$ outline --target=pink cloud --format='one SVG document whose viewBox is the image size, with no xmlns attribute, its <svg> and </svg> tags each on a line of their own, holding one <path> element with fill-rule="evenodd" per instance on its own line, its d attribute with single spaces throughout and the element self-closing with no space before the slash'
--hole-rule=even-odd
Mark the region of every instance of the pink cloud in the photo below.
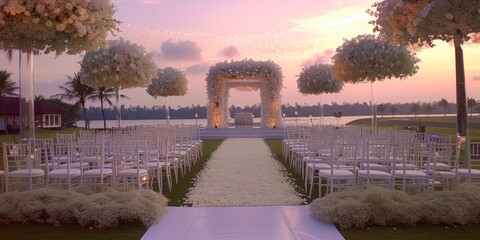
<svg viewBox="0 0 480 240">
<path fill-rule="evenodd" d="M 334 52 L 334 50 L 332 49 L 328 49 L 323 52 L 315 55 L 315 57 L 306 61 L 301 64 L 302 67 L 305 67 L 316 64 L 327 64 L 331 63 L 331 57 L 333 56 Z"/>
<path fill-rule="evenodd" d="M 239 56 L 240 54 L 235 46 L 230 46 L 223 49 L 219 52 L 219 56 L 224 57 L 232 57 Z"/>
<path fill-rule="evenodd" d="M 170 39 L 165 41 L 161 44 L 161 52 L 162 56 L 168 59 L 175 60 L 197 60 L 201 59 L 201 52 L 202 50 L 197 43 L 190 41 L 182 41 L 174 42 Z"/>
</svg>

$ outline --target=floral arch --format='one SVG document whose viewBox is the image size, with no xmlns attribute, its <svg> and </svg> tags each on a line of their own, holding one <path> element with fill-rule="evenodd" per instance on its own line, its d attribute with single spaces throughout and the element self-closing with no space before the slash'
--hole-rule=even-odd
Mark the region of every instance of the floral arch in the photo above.
<svg viewBox="0 0 480 240">
<path fill-rule="evenodd" d="M 253 91 L 260 90 L 261 100 L 261 127 L 278 127 L 282 125 L 281 117 L 280 96 L 280 91 L 282 87 L 282 75 L 281 68 L 272 61 L 264 61 L 242 60 L 243 61 L 220 62 L 211 67 L 206 79 L 207 83 L 207 91 L 209 101 L 207 107 L 207 118 L 208 122 L 207 127 L 217 127 L 221 128 L 228 127 L 229 112 L 228 111 L 228 100 L 230 87 L 242 91 Z"/>
</svg>

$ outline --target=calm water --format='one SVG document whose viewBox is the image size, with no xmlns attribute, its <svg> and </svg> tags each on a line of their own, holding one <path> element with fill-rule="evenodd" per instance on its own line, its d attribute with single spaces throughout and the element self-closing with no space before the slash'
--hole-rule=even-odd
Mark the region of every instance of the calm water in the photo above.
<svg viewBox="0 0 480 240">
<path fill-rule="evenodd" d="M 295 117 L 285 117 L 285 125 L 306 124 L 310 125 L 311 124 L 316 125 L 321 123 L 327 125 L 343 125 L 354 120 L 362 118 L 369 118 L 369 116 L 344 116 L 340 118 L 336 118 L 332 116 L 324 116 L 322 121 L 319 116 L 310 118 L 308 117 L 298 117 L 296 120 Z M 122 120 L 121 123 L 122 126 L 149 125 L 165 124 L 167 120 L 163 119 L 156 119 L 152 120 Z M 198 124 L 196 125 L 206 126 L 207 122 L 207 119 L 170 119 L 170 124 L 174 125 L 177 124 L 186 124 L 191 125 Z M 103 128 L 103 120 L 93 120 L 89 122 L 91 128 Z M 107 129 L 108 128 L 116 127 L 116 120 L 106 120 Z M 413 115 L 396 115 L 395 118 L 413 117 Z M 84 121 L 77 121 L 77 127 L 84 127 Z M 254 118 L 254 123 L 259 125 L 260 121 L 260 118 Z M 228 123 L 234 124 L 234 119 L 232 118 Z M 443 114 L 437 115 L 432 114 L 429 116 L 443 116 Z M 417 115 L 417 117 L 424 117 L 428 115 Z M 447 114 L 447 116 L 451 116 L 455 114 Z"/>
<path fill-rule="evenodd" d="M 343 125 L 351 121 L 361 118 L 365 118 L 365 116 L 347 116 L 339 118 L 335 118 L 330 116 L 324 116 L 321 124 L 334 125 Z M 153 120 L 122 120 L 121 123 L 122 126 L 149 125 L 166 124 L 166 119 L 155 119 Z M 285 120 L 285 125 L 306 124 L 320 124 L 320 117 L 312 117 L 312 120 L 308 117 L 299 117 L 296 119 L 293 117 L 287 118 Z M 170 124 L 174 125 L 177 124 L 187 124 L 191 125 L 198 124 L 196 125 L 206 126 L 207 122 L 207 119 L 170 119 Z M 90 121 L 90 128 L 103 128 L 103 120 L 94 120 Z M 116 127 L 116 120 L 107 120 L 106 122 L 107 128 Z M 77 121 L 77 126 L 80 127 L 84 126 L 84 121 Z M 261 120 L 260 118 L 254 118 L 254 123 L 259 124 Z M 230 119 L 229 123 L 234 124 L 234 119 Z"/>
</svg>

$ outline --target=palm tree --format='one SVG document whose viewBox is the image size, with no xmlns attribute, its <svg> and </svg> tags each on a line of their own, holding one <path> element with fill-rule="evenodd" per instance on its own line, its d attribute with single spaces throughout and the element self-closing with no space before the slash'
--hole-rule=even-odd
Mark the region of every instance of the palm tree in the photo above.
<svg viewBox="0 0 480 240">
<path fill-rule="evenodd" d="M 40 95 L 35 95 L 34 98 L 34 102 L 43 101 L 48 100 L 44 97 L 46 96 Z"/>
<path fill-rule="evenodd" d="M 16 83 L 10 79 L 11 75 L 12 74 L 4 70 L 0 70 L 0 104 L 2 107 L 2 112 L 4 117 L 5 125 L 5 131 L 7 135 L 8 133 L 7 120 L 5 114 L 5 110 L 3 100 L 8 96 L 18 96 L 20 95 L 16 92 L 20 89 L 19 88 Z"/>
<path fill-rule="evenodd" d="M 473 117 L 473 112 L 474 106 L 478 104 L 476 100 L 473 98 L 468 98 L 467 100 L 467 104 L 470 109 L 470 116 Z"/>
<path fill-rule="evenodd" d="M 412 102 L 410 106 L 410 112 L 415 114 L 413 115 L 416 117 L 418 112 L 420 109 L 420 103 L 418 102 Z"/>
<path fill-rule="evenodd" d="M 11 74 L 4 70 L 0 70 L 0 96 L 4 97 L 9 96 L 18 96 L 20 95 L 16 92 L 20 89 L 18 88 L 20 87 L 16 86 L 16 82 L 15 82 L 10 79 L 11 75 Z"/>
<path fill-rule="evenodd" d="M 395 105 L 391 105 L 388 107 L 388 111 L 390 111 L 392 115 L 393 118 L 395 113 L 395 112 L 399 111 L 398 110 L 396 106 Z"/>
<path fill-rule="evenodd" d="M 423 107 L 424 107 L 424 108 L 427 113 L 428 118 L 429 116 L 435 108 L 431 103 L 425 103 Z"/>
<path fill-rule="evenodd" d="M 5 53 L 8 61 L 11 62 L 13 58 L 13 49 L 7 49 L 9 50 L 5 50 Z M 2 47 L 4 46 L 0 44 L 1 48 Z"/>
<path fill-rule="evenodd" d="M 382 103 L 382 104 L 377 105 L 377 111 L 381 113 L 381 114 L 382 119 L 384 115 L 384 111 L 387 109 L 387 105 Z"/>
<path fill-rule="evenodd" d="M 449 110 L 450 106 L 449 102 L 444 98 L 442 98 L 438 103 L 437 101 L 437 105 L 438 105 L 444 108 L 444 115 L 445 117 L 448 110 Z"/>
<path fill-rule="evenodd" d="M 88 120 L 86 112 L 86 107 L 85 107 L 87 99 L 91 96 L 94 90 L 93 88 L 89 86 L 82 83 L 80 74 L 75 73 L 73 77 L 67 75 L 68 81 L 64 85 L 59 87 L 62 93 L 58 94 L 52 96 L 52 98 L 58 98 L 60 99 L 74 102 L 73 107 L 81 106 L 83 113 L 85 121 L 85 129 L 88 129 L 89 125 L 88 124 Z"/>
<path fill-rule="evenodd" d="M 113 102 L 109 99 L 116 97 L 115 88 L 97 87 L 95 87 L 93 92 L 90 97 L 88 98 L 94 102 L 99 99 L 100 103 L 101 109 L 104 126 L 104 130 L 106 130 L 106 120 L 104 110 L 104 103 L 106 102 L 109 106 L 113 106 Z M 128 98 L 127 96 L 120 94 L 120 98 Z"/>
</svg>

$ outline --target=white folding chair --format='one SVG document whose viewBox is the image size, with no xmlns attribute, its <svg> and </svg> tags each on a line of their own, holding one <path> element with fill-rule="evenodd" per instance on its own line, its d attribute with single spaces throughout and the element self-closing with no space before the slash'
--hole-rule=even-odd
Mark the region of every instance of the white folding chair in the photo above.
<svg viewBox="0 0 480 240">
<path fill-rule="evenodd" d="M 139 143 L 137 142 L 132 142 L 128 143 L 116 143 L 114 146 L 113 167 L 114 183 L 115 189 L 122 189 L 124 190 L 132 187 L 140 189 L 141 188 L 148 188 L 148 173 L 147 164 L 142 161 L 140 154 Z"/>
<path fill-rule="evenodd" d="M 359 187 L 364 188 L 368 188 L 372 186 L 379 186 L 390 187 L 390 188 L 394 186 L 394 175 L 389 171 L 392 169 L 393 161 L 391 157 L 391 146 L 388 144 L 384 144 L 369 142 L 367 142 L 366 148 L 359 165 L 360 169 L 357 174 L 358 174 L 358 183 Z"/>
<path fill-rule="evenodd" d="M 101 141 L 97 143 L 92 143 L 82 142 L 78 143 L 78 149 L 80 157 L 80 162 L 86 162 L 90 164 L 87 170 L 83 171 L 82 178 L 82 184 L 95 189 L 102 190 L 107 187 L 112 186 L 112 178 L 113 172 L 112 168 L 105 167 L 105 145 L 104 141 Z"/>
<path fill-rule="evenodd" d="M 49 153 L 50 155 L 48 159 L 52 162 L 48 164 L 53 167 L 49 172 L 47 176 L 47 186 L 51 186 L 64 187 L 68 189 L 80 183 L 82 174 L 83 168 L 77 167 L 76 160 L 76 154 L 75 147 L 70 143 L 50 143 L 49 146 Z"/>
<path fill-rule="evenodd" d="M 45 171 L 40 168 L 39 163 L 30 148 L 30 144 L 9 144 L 3 143 L 3 158 L 5 170 L 5 189 L 7 192 L 11 190 L 31 190 L 37 187 L 42 187 L 44 184 Z"/>
<path fill-rule="evenodd" d="M 480 183 L 480 142 L 470 142 L 468 143 L 469 147 L 469 151 L 467 155 L 467 160 L 466 167 L 460 167 L 457 159 L 455 162 L 456 162 L 455 168 L 451 171 L 455 173 L 460 180 L 464 181 Z"/>
<path fill-rule="evenodd" d="M 167 179 L 167 182 L 169 191 L 171 192 L 172 188 L 171 163 L 171 159 L 169 155 L 170 144 L 170 140 L 168 135 L 161 136 L 157 136 L 155 140 L 155 150 L 151 152 L 149 149 L 147 159 L 147 164 L 150 182 L 150 188 L 153 188 L 153 184 L 157 181 L 159 192 L 162 193 L 163 189 L 163 181 L 164 175 Z"/>
<path fill-rule="evenodd" d="M 325 187 L 325 195 L 333 192 L 337 190 L 341 190 L 349 188 L 352 189 L 355 187 L 356 158 L 351 159 L 343 154 L 351 151 L 356 152 L 353 146 L 343 146 L 343 144 L 339 143 L 333 143 L 330 145 L 332 154 L 329 158 L 330 169 L 323 169 L 318 171 L 319 179 L 319 190 L 320 198 L 322 195 L 322 188 Z M 349 148 L 345 151 L 342 149 L 345 147 Z"/>
</svg>

